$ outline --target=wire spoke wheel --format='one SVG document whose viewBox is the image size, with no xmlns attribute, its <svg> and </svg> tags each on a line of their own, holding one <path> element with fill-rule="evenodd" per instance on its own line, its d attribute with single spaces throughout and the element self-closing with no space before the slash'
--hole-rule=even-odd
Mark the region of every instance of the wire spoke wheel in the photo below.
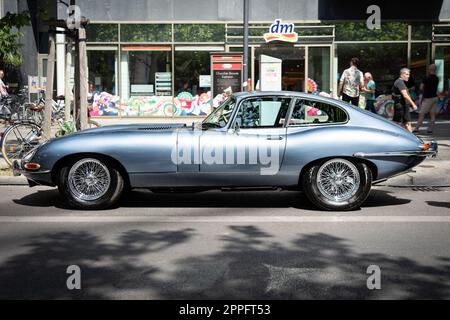
<svg viewBox="0 0 450 320">
<path fill-rule="evenodd" d="M 321 166 L 318 172 L 316 181 L 318 189 L 323 196 L 329 200 L 336 202 L 342 202 L 347 201 L 353 197 L 357 192 L 360 186 L 360 175 L 355 165 L 349 161 L 342 159 L 334 159 L 327 162 Z"/>
<path fill-rule="evenodd" d="M 73 165 L 68 175 L 68 182 L 69 188 L 74 197 L 80 200 L 87 201 L 93 201 L 100 198 L 106 194 L 111 184 L 111 177 L 108 168 L 98 160 L 94 159 L 82 159 Z"/>
<path fill-rule="evenodd" d="M 30 122 L 31 123 L 20 123 L 12 126 L 7 129 L 4 134 L 1 144 L 1 148 L 3 157 L 7 163 L 11 166 L 14 160 L 19 160 L 28 152 L 39 145 L 40 141 L 41 133 L 41 127 L 35 124 Z"/>
</svg>

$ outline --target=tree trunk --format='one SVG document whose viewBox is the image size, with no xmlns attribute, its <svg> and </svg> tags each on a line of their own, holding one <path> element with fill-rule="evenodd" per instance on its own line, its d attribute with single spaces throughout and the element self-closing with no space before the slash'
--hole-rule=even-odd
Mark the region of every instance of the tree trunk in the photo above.
<svg viewBox="0 0 450 320">
<path fill-rule="evenodd" d="M 72 92 L 71 83 L 72 59 L 72 44 L 70 40 L 66 46 L 66 56 L 65 77 L 65 121 L 69 121 L 71 117 Z"/>
<path fill-rule="evenodd" d="M 88 128 L 88 103 L 87 99 L 88 95 L 88 67 L 87 62 L 86 39 L 86 30 L 83 25 L 79 30 L 79 61 L 80 89 L 80 129 L 84 130 Z"/>
<path fill-rule="evenodd" d="M 56 43 L 55 38 L 56 34 L 50 30 L 49 35 L 49 52 L 48 56 L 47 77 L 47 83 L 45 97 L 45 109 L 44 116 L 43 135 L 43 139 L 51 139 L 52 110 L 53 94 L 54 82 L 55 60 Z"/>
</svg>

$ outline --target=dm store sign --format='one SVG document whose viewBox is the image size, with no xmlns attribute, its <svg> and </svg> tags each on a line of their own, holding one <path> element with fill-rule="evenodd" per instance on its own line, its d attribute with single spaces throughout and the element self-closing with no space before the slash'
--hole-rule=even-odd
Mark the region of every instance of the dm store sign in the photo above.
<svg viewBox="0 0 450 320">
<path fill-rule="evenodd" d="M 272 25 L 271 25 L 269 33 L 264 34 L 264 38 L 267 43 L 273 41 L 294 42 L 294 43 L 298 41 L 298 34 L 294 31 L 295 27 L 294 23 L 282 23 L 282 19 L 276 19 Z"/>
</svg>

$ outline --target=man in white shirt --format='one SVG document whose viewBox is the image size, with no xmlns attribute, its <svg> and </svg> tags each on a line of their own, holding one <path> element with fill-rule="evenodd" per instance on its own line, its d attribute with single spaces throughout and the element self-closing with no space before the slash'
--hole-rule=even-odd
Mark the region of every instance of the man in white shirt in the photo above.
<svg viewBox="0 0 450 320">
<path fill-rule="evenodd" d="M 7 92 L 8 86 L 5 85 L 3 81 L 4 75 L 4 71 L 2 70 L 0 70 L 0 97 L 8 96 L 8 90 Z"/>
<path fill-rule="evenodd" d="M 352 58 L 350 62 L 350 68 L 344 70 L 340 79 L 338 92 L 341 94 L 342 92 L 342 100 L 349 103 L 353 104 L 355 106 L 359 106 L 359 99 L 360 93 L 364 87 L 364 77 L 362 72 L 358 68 L 359 58 Z"/>
</svg>

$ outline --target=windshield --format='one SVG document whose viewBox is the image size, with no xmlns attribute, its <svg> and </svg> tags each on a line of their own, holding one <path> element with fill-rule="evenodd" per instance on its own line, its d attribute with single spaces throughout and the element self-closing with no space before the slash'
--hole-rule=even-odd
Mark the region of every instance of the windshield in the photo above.
<svg viewBox="0 0 450 320">
<path fill-rule="evenodd" d="M 227 125 L 230 120 L 232 113 L 234 107 L 236 103 L 235 97 L 231 97 L 227 100 L 207 117 L 203 122 L 202 125 L 203 128 L 223 128 Z"/>
</svg>

